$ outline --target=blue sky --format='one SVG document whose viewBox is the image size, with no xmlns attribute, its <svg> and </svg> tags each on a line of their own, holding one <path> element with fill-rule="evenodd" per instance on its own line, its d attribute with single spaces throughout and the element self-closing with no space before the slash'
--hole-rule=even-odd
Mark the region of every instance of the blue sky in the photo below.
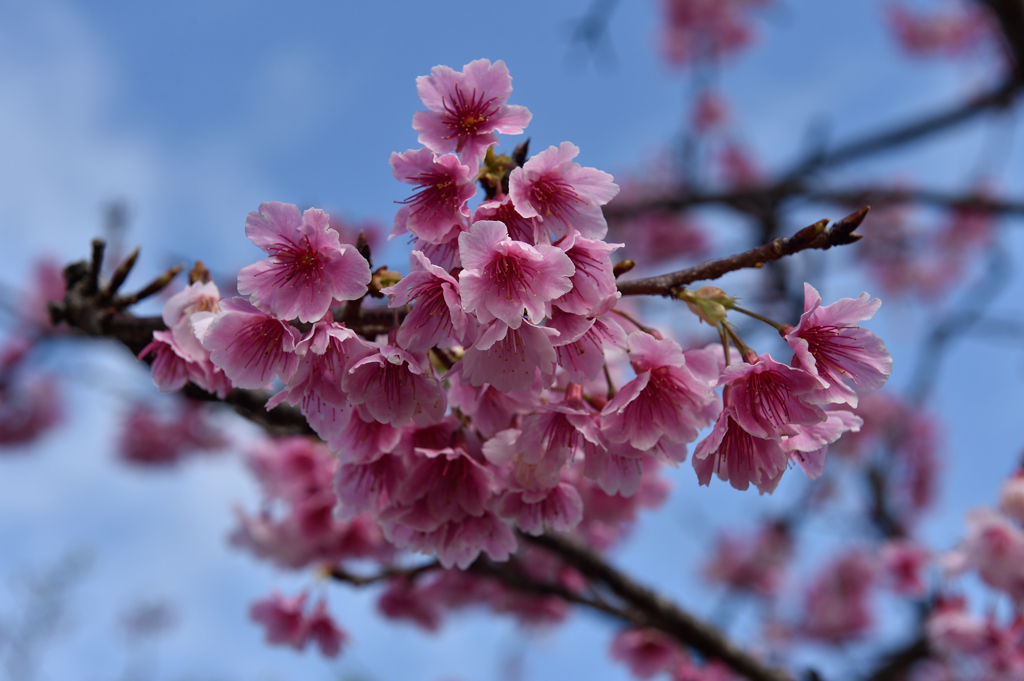
<svg viewBox="0 0 1024 681">
<path fill-rule="evenodd" d="M 137 281 L 176 261 L 201 257 L 215 271 L 230 272 L 258 257 L 242 233 L 246 213 L 268 199 L 317 206 L 389 223 L 406 190 L 390 176 L 389 154 L 417 146 L 410 118 L 419 107 L 414 80 L 438 63 L 458 68 L 475 58 L 505 59 L 514 79 L 513 103 L 527 105 L 535 116 L 527 132 L 535 150 L 569 139 L 581 148 L 580 161 L 618 175 L 647 163 L 681 126 L 690 81 L 664 66 L 652 49 L 658 31 L 655 0 L 622 2 L 610 27 L 617 66 L 599 70 L 576 58 L 568 41 L 571 20 L 586 11 L 587 0 L 468 5 L 462 2 L 218 2 L 6 1 L 0 3 L 0 227 L 10 255 L 0 281 L 17 286 L 36 254 L 47 252 L 65 260 L 84 258 L 107 201 L 125 200 L 132 222 L 127 242 L 144 246 Z M 163 643 L 151 679 L 465 679 L 500 678 L 505 661 L 525 653 L 526 679 L 556 679 L 569 674 L 614 680 L 628 677 L 604 656 L 611 627 L 591 617 L 576 617 L 568 627 L 535 635 L 484 616 L 466 615 L 435 637 L 378 620 L 370 594 L 329 588 L 334 611 L 353 636 L 353 646 L 335 663 L 262 645 L 259 630 L 246 620 L 248 603 L 275 588 L 292 591 L 310 584 L 310 577 L 283 575 L 225 546 L 233 504 L 255 505 L 256 488 L 234 456 L 195 461 L 174 472 L 150 475 L 127 471 L 112 462 L 112 425 L 132 399 L 157 399 L 147 377 L 112 349 L 97 347 L 86 355 L 55 351 L 48 361 L 68 376 L 74 413 L 68 424 L 24 455 L 0 458 L 0 577 L 51 565 L 69 550 L 84 546 L 94 553 L 93 567 L 74 594 L 71 626 L 42 666 L 43 678 L 114 679 L 127 661 L 115 627 L 119 611 L 141 598 L 174 601 L 182 624 Z M 759 47 L 723 70 L 722 87 L 735 104 L 738 134 L 772 168 L 800 156 L 809 126 L 825 121 L 835 140 L 969 93 L 983 67 L 912 63 L 902 58 L 877 21 L 879 4 L 790 0 L 763 13 Z M 1024 367 L 1016 349 L 968 340 L 949 355 L 935 401 L 950 435 L 942 505 L 925 527 L 937 547 L 956 541 L 965 509 L 990 502 L 1020 449 L 1019 423 Z M 677 489 L 670 503 L 639 530 L 615 559 L 700 611 L 710 609 L 716 597 L 694 589 L 694 566 L 714 525 L 746 525 L 797 491 L 791 474 L 773 498 L 742 495 L 721 485 L 699 491 L 689 466 L 671 474 Z M 1021 161 L 1011 119 L 995 137 L 978 124 L 918 150 L 843 170 L 844 177 L 909 175 L 934 186 L 957 186 L 970 177 L 995 138 L 1006 154 L 993 169 L 999 186 L 1021 192 Z M 887 301 L 874 327 L 892 347 L 897 367 L 909 366 L 923 315 Z M 832 297 L 853 296 L 870 285 L 849 272 L 847 255 L 824 254 Z M 713 239 L 724 247 L 738 243 L 735 218 L 713 220 Z M 999 302 L 1006 315 L 1021 311 L 1018 279 Z M 17 607 L 16 587 L 0 584 L 0 614 Z M 817 208 L 793 212 L 793 228 L 830 214 Z M 1008 244 L 1020 253 L 1019 236 L 1009 233 Z M 393 249 L 386 254 L 400 267 L 404 257 Z M 993 372 L 1008 378 L 992 388 Z"/>
</svg>

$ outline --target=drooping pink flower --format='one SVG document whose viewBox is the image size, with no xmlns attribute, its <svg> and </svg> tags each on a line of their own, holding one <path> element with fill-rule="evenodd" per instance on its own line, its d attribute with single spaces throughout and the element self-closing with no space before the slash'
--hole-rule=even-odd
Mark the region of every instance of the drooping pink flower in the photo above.
<svg viewBox="0 0 1024 681">
<path fill-rule="evenodd" d="M 703 574 L 706 579 L 740 591 L 768 597 L 775 595 L 782 585 L 785 573 L 793 554 L 793 539 L 790 529 L 781 523 L 770 523 L 760 528 L 755 537 L 722 536 L 717 541 L 711 559 L 703 566 Z"/>
<path fill-rule="evenodd" d="M 873 622 L 870 600 L 871 592 L 876 580 L 876 571 L 872 559 L 861 550 L 853 549 L 841 555 L 824 568 L 818 577 L 811 584 L 806 594 L 800 632 L 808 637 L 831 644 L 839 644 L 859 638 L 869 631 Z"/>
<path fill-rule="evenodd" d="M 576 458 L 583 455 L 586 444 L 598 445 L 600 437 L 597 422 L 597 413 L 583 401 L 583 389 L 579 384 L 569 384 L 564 402 L 544 406 L 522 419 L 521 433 L 514 446 L 515 457 L 512 463 L 512 473 L 517 487 L 529 490 L 551 489 L 559 484 L 563 468 Z"/>
<path fill-rule="evenodd" d="M 399 486 L 406 477 L 406 467 L 401 457 L 383 453 L 365 463 L 344 463 L 338 467 L 334 480 L 334 487 L 339 503 L 336 513 L 339 518 L 348 519 L 367 511 L 377 514 L 384 509 L 391 506 Z"/>
<path fill-rule="evenodd" d="M 190 454 L 213 451 L 225 447 L 226 441 L 208 421 L 201 407 L 193 403 L 187 403 L 178 413 L 158 415 L 151 407 L 139 404 L 132 407 L 122 422 L 117 452 L 121 461 L 138 467 L 164 467 L 176 464 Z"/>
<path fill-rule="evenodd" d="M 471 418 L 472 425 L 482 437 L 489 438 L 496 433 L 509 427 L 515 415 L 531 413 L 540 403 L 539 393 L 541 386 L 537 383 L 532 384 L 527 390 L 507 392 L 501 391 L 486 383 L 476 386 L 469 384 L 459 371 L 451 372 L 447 377 L 449 384 L 448 394 L 450 403 Z"/>
<path fill-rule="evenodd" d="M 556 353 L 552 344 L 552 337 L 557 337 L 559 331 L 546 327 L 539 327 L 525 320 L 518 328 L 511 328 L 500 320 L 495 320 L 483 329 L 472 347 L 467 350 L 458 366 L 464 379 L 471 385 L 480 386 L 487 384 L 502 392 L 518 392 L 530 389 L 538 375 L 549 378 L 553 376 L 556 368 Z"/>
<path fill-rule="evenodd" d="M 632 628 L 621 631 L 611 642 L 611 654 L 613 658 L 626 664 L 634 676 L 641 679 L 650 679 L 662 672 L 671 670 L 684 655 L 678 646 L 665 634 L 659 630 L 648 628 Z"/>
<path fill-rule="evenodd" d="M 351 404 L 341 387 L 347 363 L 351 357 L 365 351 L 366 345 L 350 329 L 326 317 L 315 324 L 308 334 L 296 347 L 296 351 L 302 355 L 294 374 L 290 377 L 284 389 L 270 398 L 265 408 L 271 409 L 284 402 L 294 405 L 299 405 L 309 424 L 322 439 L 328 441 L 337 436 L 348 424 L 351 413 Z"/>
<path fill-rule="evenodd" d="M 410 420 L 422 426 L 438 422 L 443 417 L 447 404 L 445 392 L 438 383 L 429 361 L 425 355 L 406 351 L 390 344 L 385 344 L 353 359 L 344 377 L 342 386 L 352 404 L 364 405 L 367 413 L 379 422 L 398 427 Z"/>
<path fill-rule="evenodd" d="M 859 395 L 844 381 L 850 380 L 862 391 L 876 390 L 886 382 L 892 369 L 892 358 L 880 337 L 854 324 L 872 318 L 882 303 L 877 299 L 871 300 L 866 292 L 856 299 L 845 298 L 822 308 L 820 295 L 809 283 L 805 283 L 805 310 L 797 327 L 784 327 L 784 336 L 794 351 L 793 365 L 819 378 L 822 389 L 806 397 L 807 401 L 822 404 L 845 402 L 856 409 Z"/>
<path fill-rule="evenodd" d="M 153 382 L 161 392 L 175 392 L 182 389 L 191 379 L 193 372 L 203 375 L 197 365 L 185 357 L 183 352 L 177 345 L 170 331 L 153 331 L 154 340 L 143 348 L 138 355 L 138 359 L 142 360 L 153 354 L 152 371 Z"/>
<path fill-rule="evenodd" d="M 829 445 L 837 441 L 846 432 L 858 432 L 863 424 L 863 419 L 847 410 L 832 410 L 825 412 L 827 420 L 811 425 L 797 426 L 797 433 L 782 440 L 782 449 L 789 454 L 791 460 L 797 463 L 808 478 L 813 480 L 819 478 L 823 473 Z"/>
<path fill-rule="evenodd" d="M 250 618 L 266 627 L 266 641 L 271 644 L 289 645 L 299 651 L 305 646 L 306 640 L 305 623 L 303 612 L 305 601 L 307 597 L 306 592 L 292 598 L 285 597 L 274 592 L 268 597 L 253 604 L 250 609 Z"/>
<path fill-rule="evenodd" d="M 702 61 L 716 60 L 737 52 L 751 43 L 754 33 L 748 13 L 751 8 L 765 4 L 767 0 L 663 0 L 662 50 L 667 60 L 675 66 L 683 66 Z"/>
<path fill-rule="evenodd" d="M 411 257 L 420 267 L 401 279 L 397 284 L 381 290 L 390 299 L 389 307 L 395 308 L 415 303 L 398 330 L 397 341 L 399 346 L 412 352 L 424 352 L 434 347 L 449 347 L 463 343 L 467 331 L 468 321 L 460 296 L 460 284 L 443 269 L 432 264 L 421 251 L 413 251 Z"/>
<path fill-rule="evenodd" d="M 25 444 L 35 440 L 62 420 L 64 412 L 57 383 L 48 375 L 30 375 L 22 374 L 13 380 L 0 386 L 0 445 L 5 446 Z"/>
<path fill-rule="evenodd" d="M 805 396 L 819 387 L 818 379 L 799 369 L 793 369 L 776 361 L 767 354 L 763 354 L 752 362 L 741 362 L 728 367 L 721 376 L 718 384 L 730 386 L 731 403 L 735 407 L 734 417 L 743 428 L 756 437 L 778 439 L 785 435 L 795 435 L 798 431 L 794 425 L 812 425 L 820 423 L 826 419 L 826 414 L 821 408 L 804 402 Z"/>
<path fill-rule="evenodd" d="M 353 246 L 341 245 L 338 233 L 329 226 L 329 215 L 320 209 L 308 209 L 302 214 L 295 205 L 275 202 L 261 203 L 258 212 L 249 212 L 245 227 L 247 238 L 271 256 L 241 270 L 238 277 L 238 290 L 241 295 L 247 295 L 256 307 L 279 318 L 312 322 L 322 318 L 334 301 L 354 300 L 364 295 L 371 278 L 368 264 Z"/>
<path fill-rule="evenodd" d="M 574 232 L 556 244 L 568 256 L 575 268 L 575 272 L 571 277 L 572 288 L 562 296 L 553 300 L 552 304 L 566 312 L 581 315 L 591 315 L 598 306 L 609 298 L 615 296 L 617 291 L 610 254 L 624 244 L 610 244 L 600 240 L 587 239 Z"/>
<path fill-rule="evenodd" d="M 443 243 L 452 236 L 452 232 L 471 215 L 466 203 L 477 194 L 474 182 L 476 170 L 461 164 L 456 156 L 452 154 L 437 156 L 429 149 L 409 150 L 402 154 L 392 153 L 390 161 L 395 178 L 405 183 L 419 186 L 411 197 L 402 202 L 406 204 L 395 217 L 393 236 L 409 232 L 426 241 L 434 243 Z"/>
<path fill-rule="evenodd" d="M 304 635 L 307 642 L 311 640 L 317 645 L 324 656 L 331 658 L 337 657 L 349 635 L 337 626 L 327 609 L 326 602 L 321 600 L 310 615 L 309 614 L 304 623 Z"/>
<path fill-rule="evenodd" d="M 401 429 L 375 419 L 368 410 L 365 404 L 359 404 L 352 409 L 351 416 L 343 429 L 333 434 L 326 442 L 330 450 L 338 454 L 339 460 L 343 463 L 362 463 L 372 461 L 383 454 L 393 452 L 400 441 L 402 433 Z"/>
<path fill-rule="evenodd" d="M 559 248 L 543 244 L 535 246 L 509 239 L 507 229 L 503 223 L 495 221 L 481 221 L 473 224 L 470 229 L 459 236 L 460 257 L 464 268 L 459 275 L 463 308 L 470 313 L 474 313 L 482 325 L 497 319 L 516 330 L 523 321 L 524 309 L 535 322 L 544 317 L 547 303 L 568 292 L 572 287 L 571 278 L 576 270 L 568 256 Z"/>
<path fill-rule="evenodd" d="M 198 313 L 193 316 L 193 326 L 204 347 L 209 350 L 211 361 L 224 372 L 234 385 L 241 388 L 263 388 L 278 377 L 287 382 L 298 366 L 299 358 L 295 348 L 302 338 L 300 332 L 286 322 L 259 310 L 243 298 L 222 300 L 220 313 Z"/>
<path fill-rule="evenodd" d="M 941 655 L 958 654 L 970 655 L 980 653 L 993 644 L 992 632 L 988 622 L 984 619 L 968 612 L 963 598 L 947 598 L 940 598 L 925 625 L 925 630 L 930 646 Z"/>
<path fill-rule="evenodd" d="M 560 483 L 554 487 L 544 490 L 510 490 L 504 493 L 497 503 L 496 511 L 501 517 L 514 520 L 518 528 L 528 534 L 538 536 L 546 532 L 564 533 L 573 530 L 582 520 L 582 501 L 576 488 L 566 483 Z"/>
<path fill-rule="evenodd" d="M 438 154 L 456 151 L 467 165 L 475 168 L 483 157 L 487 147 L 498 142 L 496 131 L 505 134 L 521 134 L 532 116 L 526 107 L 506 104 L 512 91 L 511 77 L 503 61 L 493 63 L 486 59 L 480 59 L 465 65 L 461 73 L 446 66 L 434 66 L 430 75 L 417 77 L 417 93 L 428 110 L 414 113 L 413 127 L 419 134 L 419 142 Z"/>
<path fill-rule="evenodd" d="M 631 362 L 638 376 L 619 390 L 602 411 L 602 433 L 612 442 L 629 442 L 632 446 L 642 450 L 651 448 L 663 437 L 677 444 L 692 442 L 700 429 L 707 425 L 719 410 L 720 406 L 707 380 L 703 380 L 687 367 L 687 360 L 680 346 L 671 340 L 658 340 L 644 332 L 633 332 L 628 338 Z"/>
<path fill-rule="evenodd" d="M 698 444 L 692 457 L 693 465 L 701 485 L 709 485 L 713 474 L 730 483 L 735 489 L 746 490 L 752 482 L 762 494 L 773 492 L 786 469 L 789 458 L 776 440 L 753 436 L 737 422 L 734 407 L 728 405 L 719 416 L 710 435 Z"/>
<path fill-rule="evenodd" d="M 616 303 L 617 294 L 597 306 L 593 311 L 593 315 L 588 317 L 556 311 L 548 321 L 547 326 L 558 331 L 560 335 L 556 338 L 555 343 L 559 366 L 563 369 L 571 382 L 582 383 L 596 379 L 605 367 L 605 347 L 614 347 L 625 349 L 627 345 L 626 335 L 621 326 L 606 313 Z"/>
<path fill-rule="evenodd" d="M 617 195 L 619 189 L 611 175 L 594 168 L 585 168 L 571 160 L 579 154 L 579 148 L 569 142 L 563 142 L 557 148 L 552 146 L 528 160 L 524 165 L 513 170 L 509 180 L 509 194 L 518 213 L 527 218 L 536 218 L 540 223 L 539 228 L 549 233 L 555 241 L 576 229 L 584 238 L 603 239 L 607 232 L 607 223 L 601 208 Z"/>
</svg>

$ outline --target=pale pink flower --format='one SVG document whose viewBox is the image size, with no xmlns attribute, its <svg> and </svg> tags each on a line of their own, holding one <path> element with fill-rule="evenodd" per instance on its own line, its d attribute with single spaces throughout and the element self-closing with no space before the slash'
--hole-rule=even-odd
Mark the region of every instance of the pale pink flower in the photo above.
<svg viewBox="0 0 1024 681">
<path fill-rule="evenodd" d="M 533 490 L 554 488 L 559 482 L 563 467 L 584 453 L 585 444 L 599 445 L 599 433 L 596 419 L 597 415 L 583 400 L 582 386 L 576 384 L 569 384 L 564 402 L 546 405 L 522 419 L 521 433 L 515 444 L 516 456 L 512 463 L 512 473 L 518 486 Z"/>
<path fill-rule="evenodd" d="M 663 437 L 677 444 L 692 442 L 700 429 L 707 426 L 721 408 L 707 380 L 697 376 L 687 367 L 687 360 L 680 346 L 671 340 L 658 340 L 644 332 L 633 332 L 628 338 L 631 361 L 637 376 L 619 390 L 602 411 L 602 433 L 612 442 L 627 442 L 640 450 L 649 449 Z"/>
<path fill-rule="evenodd" d="M 575 268 L 575 272 L 571 277 L 572 288 L 568 292 L 552 301 L 553 305 L 569 313 L 588 316 L 594 313 L 595 309 L 610 297 L 616 297 L 617 289 L 610 254 L 624 244 L 610 244 L 600 240 L 587 239 L 574 232 L 555 244 L 568 256 Z"/>
<path fill-rule="evenodd" d="M 280 376 L 286 383 L 298 366 L 299 356 L 295 349 L 301 339 L 301 333 L 286 322 L 261 311 L 242 298 L 222 300 L 220 313 L 198 313 L 193 316 L 193 326 L 199 339 L 210 354 L 211 361 L 224 372 L 234 385 L 241 388 L 263 388 Z"/>
<path fill-rule="evenodd" d="M 490 385 L 501 392 L 517 392 L 529 390 L 539 374 L 543 377 L 549 378 L 553 376 L 556 368 L 556 353 L 552 343 L 552 337 L 558 337 L 558 330 L 546 327 L 539 327 L 525 320 L 518 328 L 511 328 L 500 320 L 495 320 L 483 329 L 472 347 L 466 350 L 465 354 L 457 365 L 465 381 L 474 386 Z"/>
<path fill-rule="evenodd" d="M 200 312 L 215 313 L 219 311 L 220 292 L 215 283 L 196 281 L 172 296 L 165 302 L 162 317 L 174 339 L 176 345 L 186 359 L 197 363 L 209 359 L 209 351 L 204 348 L 196 337 L 192 325 L 192 316 Z"/>
<path fill-rule="evenodd" d="M 767 0 L 662 0 L 664 16 L 662 38 L 662 50 L 667 60 L 673 65 L 680 66 L 703 61 L 716 60 L 736 52 L 749 45 L 753 39 L 754 31 L 747 13 L 752 8 L 765 4 Z"/>
<path fill-rule="evenodd" d="M 663 632 L 649 628 L 634 628 L 621 631 L 611 642 L 611 654 L 613 658 L 626 664 L 634 676 L 641 679 L 650 679 L 662 672 L 672 670 L 684 655 L 677 644 Z"/>
<path fill-rule="evenodd" d="M 247 238 L 271 256 L 241 270 L 238 277 L 238 290 L 241 295 L 248 295 L 254 306 L 281 319 L 299 318 L 303 322 L 312 322 L 322 318 L 334 301 L 354 300 L 363 296 L 371 279 L 368 263 L 353 246 L 341 245 L 338 233 L 329 226 L 329 215 L 320 209 L 310 209 L 301 214 L 295 205 L 275 202 L 261 203 L 258 212 L 249 212 L 245 226 Z"/>
<path fill-rule="evenodd" d="M 542 244 L 535 247 L 525 243 L 511 240 L 504 224 L 496 221 L 478 221 L 459 237 L 460 257 L 464 268 L 459 277 L 463 306 L 466 312 L 474 313 L 483 325 L 497 319 L 516 330 L 523 321 L 524 309 L 535 322 L 546 316 L 546 303 L 568 292 L 572 287 L 571 278 L 576 270 L 568 256 L 558 247 Z"/>
<path fill-rule="evenodd" d="M 447 405 L 446 394 L 435 377 L 429 361 L 425 355 L 406 351 L 389 343 L 368 351 L 364 356 L 353 358 L 344 377 L 342 386 L 351 403 L 365 406 L 366 412 L 379 422 L 398 427 L 410 420 L 421 426 L 438 422 L 443 416 Z"/>
<path fill-rule="evenodd" d="M 700 442 L 695 449 L 692 460 L 700 485 L 709 485 L 713 473 L 717 474 L 719 478 L 730 483 L 735 489 L 746 490 L 752 482 L 762 494 L 773 492 L 786 469 L 789 458 L 776 440 L 754 436 L 737 423 L 734 407 L 728 405 L 719 416 L 710 435 Z"/>
<path fill-rule="evenodd" d="M 475 167 L 483 157 L 487 147 L 498 142 L 496 131 L 505 134 L 521 134 L 532 116 L 526 107 L 506 104 L 512 91 L 511 77 L 503 60 L 493 63 L 486 59 L 480 59 L 465 65 L 462 73 L 445 66 L 434 66 L 430 75 L 417 77 L 417 93 L 428 110 L 414 113 L 413 127 L 419 134 L 418 142 L 438 153 L 457 152 L 468 166 Z"/>
<path fill-rule="evenodd" d="M 1017 602 L 1024 601 L 1024 533 L 1007 518 L 989 509 L 982 509 L 968 514 L 968 532 L 961 550 L 966 560 L 965 565 L 976 569 L 982 580 L 990 586 L 1008 594 Z"/>
<path fill-rule="evenodd" d="M 864 293 L 856 299 L 845 298 L 827 306 L 821 307 L 821 297 L 813 286 L 805 282 L 805 310 L 797 327 L 784 327 L 784 336 L 794 351 L 793 366 L 798 366 L 819 379 L 822 390 L 807 396 L 807 401 L 822 404 L 845 402 L 855 409 L 858 403 L 858 394 L 844 382 L 851 379 L 862 392 L 876 390 L 886 382 L 892 369 L 892 358 L 880 337 L 854 324 L 872 318 L 882 303 L 878 299 L 870 300 L 868 294 Z"/>
<path fill-rule="evenodd" d="M 557 148 L 552 146 L 528 160 L 524 165 L 513 170 L 509 180 L 509 194 L 518 213 L 526 218 L 536 218 L 540 223 L 539 228 L 549 233 L 553 239 L 561 238 L 575 229 L 585 238 L 603 239 L 607 232 L 607 224 L 601 208 L 617 195 L 619 189 L 611 175 L 594 168 L 585 168 L 571 160 L 579 154 L 579 148 L 569 142 L 563 142 Z"/>
<path fill-rule="evenodd" d="M 377 514 L 392 505 L 399 486 L 406 477 L 406 468 L 401 457 L 385 453 L 379 455 L 365 463 L 344 463 L 338 467 L 334 480 L 334 489 L 340 504 L 334 513 L 341 519 L 350 519 L 361 513 L 368 511 Z"/>
<path fill-rule="evenodd" d="M 1007 515 L 1020 523 L 1024 523 L 1024 472 L 1019 471 L 1003 483 L 1000 493 L 999 502 L 999 509 Z"/>
<path fill-rule="evenodd" d="M 434 243 L 418 238 L 412 243 L 412 250 L 419 251 L 433 264 L 449 272 L 462 267 L 459 251 L 459 235 L 469 229 L 468 225 L 460 225 L 450 233 L 450 238 L 442 243 Z M 411 266 L 415 269 L 417 262 L 411 260 Z"/>
<path fill-rule="evenodd" d="M 185 354 L 176 343 L 170 331 L 153 331 L 153 340 L 141 350 L 137 358 L 142 360 L 151 355 L 153 356 L 152 367 L 152 375 L 154 383 L 161 392 L 175 392 L 182 389 L 192 378 L 193 373 L 202 376 L 202 372 L 198 365 L 186 358 Z"/>
<path fill-rule="evenodd" d="M 468 321 L 460 296 L 460 284 L 443 269 L 432 264 L 421 251 L 413 251 L 411 258 L 420 267 L 404 277 L 396 284 L 381 291 L 390 298 L 389 307 L 395 308 L 414 303 L 412 310 L 403 321 L 398 330 L 397 341 L 399 346 L 412 352 L 424 352 L 434 347 L 449 347 L 462 344 L 467 332 Z"/>
<path fill-rule="evenodd" d="M 476 195 L 475 177 L 476 170 L 461 164 L 456 156 L 452 154 L 437 156 L 429 149 L 409 150 L 403 154 L 392 153 L 390 161 L 395 178 L 405 183 L 419 186 L 411 197 L 402 202 L 406 204 L 395 217 L 393 235 L 409 232 L 426 241 L 434 243 L 442 243 L 450 238 L 453 231 L 471 215 L 466 203 Z"/>
<path fill-rule="evenodd" d="M 509 427 L 514 416 L 531 413 L 540 402 L 539 393 L 541 387 L 538 381 L 523 391 L 504 392 L 485 383 L 479 386 L 472 386 L 462 378 L 461 370 L 450 373 L 447 377 L 450 385 L 448 391 L 449 403 L 471 418 L 472 425 L 481 436 L 488 439 L 496 433 Z"/>
<path fill-rule="evenodd" d="M 819 387 L 818 379 L 799 369 L 793 369 L 774 360 L 766 353 L 751 362 L 742 362 L 726 368 L 719 381 L 719 385 L 728 385 L 735 418 L 740 425 L 751 434 L 763 438 L 779 439 L 784 435 L 795 435 L 798 431 L 793 425 L 809 426 L 825 421 L 826 415 L 822 408 L 805 403 L 806 396 Z"/>
<path fill-rule="evenodd" d="M 402 430 L 387 423 L 383 423 L 375 419 L 368 410 L 365 404 L 355 405 L 344 428 L 332 434 L 327 444 L 331 451 L 336 452 L 341 463 L 362 463 L 372 461 L 383 454 L 393 452 L 399 443 L 402 435 Z"/>
<path fill-rule="evenodd" d="M 595 482 L 606 495 L 618 495 L 625 498 L 633 496 L 640 487 L 643 473 L 645 453 L 624 443 L 611 444 L 608 449 L 604 446 L 585 443 L 584 448 L 585 463 L 584 475 Z"/>
<path fill-rule="evenodd" d="M 849 411 L 843 410 L 826 411 L 826 420 L 814 425 L 797 426 L 797 433 L 782 440 L 782 449 L 789 454 L 791 460 L 797 463 L 809 479 L 817 479 L 823 474 L 828 447 L 847 432 L 858 432 L 863 424 L 863 419 Z"/>
<path fill-rule="evenodd" d="M 971 655 L 981 653 L 993 644 L 991 628 L 986 620 L 968 612 L 963 598 L 941 598 L 925 624 L 925 631 L 930 645 L 939 655 L 962 654 Z"/>
<path fill-rule="evenodd" d="M 300 651 L 305 645 L 305 622 L 303 614 L 303 609 L 307 595 L 302 593 L 292 599 L 275 593 L 264 599 L 253 603 L 250 609 L 250 618 L 266 627 L 266 641 L 271 644 L 288 645 Z"/>
</svg>

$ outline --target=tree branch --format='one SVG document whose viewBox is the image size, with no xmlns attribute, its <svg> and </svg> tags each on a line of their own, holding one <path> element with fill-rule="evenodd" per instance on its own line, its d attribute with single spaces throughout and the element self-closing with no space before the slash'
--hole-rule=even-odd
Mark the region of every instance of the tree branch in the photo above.
<svg viewBox="0 0 1024 681">
<path fill-rule="evenodd" d="M 619 282 L 618 289 L 623 295 L 654 295 L 671 296 L 686 285 L 696 281 L 716 279 L 730 272 L 741 269 L 762 267 L 766 263 L 809 249 L 827 250 L 833 246 L 852 244 L 863 236 L 853 232 L 863 221 L 868 211 L 866 207 L 835 223 L 832 227 L 826 228 L 827 220 L 820 221 L 802 229 L 791 237 L 776 238 L 763 245 L 736 255 L 705 262 L 690 268 L 658 276 L 641 279 Z"/>
<path fill-rule="evenodd" d="M 519 537 L 553 553 L 589 578 L 605 584 L 611 591 L 647 619 L 647 624 L 668 634 L 684 645 L 693 648 L 708 658 L 718 659 L 735 671 L 755 681 L 794 681 L 793 677 L 785 671 L 767 666 L 731 641 L 718 629 L 686 612 L 648 588 L 639 584 L 607 563 L 601 556 L 563 537 L 544 535 L 536 537 L 520 533 Z"/>
</svg>

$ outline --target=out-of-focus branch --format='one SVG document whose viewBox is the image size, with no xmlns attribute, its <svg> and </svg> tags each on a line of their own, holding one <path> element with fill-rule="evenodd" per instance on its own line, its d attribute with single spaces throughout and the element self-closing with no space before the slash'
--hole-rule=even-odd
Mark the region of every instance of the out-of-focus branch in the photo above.
<svg viewBox="0 0 1024 681">
<path fill-rule="evenodd" d="M 647 620 L 646 626 L 654 627 L 668 634 L 684 645 L 693 648 L 708 658 L 717 659 L 735 671 L 755 681 L 793 681 L 793 677 L 785 671 L 768 666 L 731 641 L 718 629 L 686 612 L 648 588 L 641 585 L 606 562 L 601 556 L 566 538 L 547 535 L 536 537 L 520 534 L 521 538 L 549 551 L 593 581 L 601 583 Z"/>
<path fill-rule="evenodd" d="M 425 573 L 442 568 L 436 560 L 426 564 L 410 568 L 388 568 L 369 576 L 361 576 L 350 573 L 340 566 L 336 566 L 326 571 L 326 575 L 336 581 L 347 583 L 356 587 L 366 586 L 392 579 L 401 578 L 414 579 Z"/>
<path fill-rule="evenodd" d="M 1016 70 L 1018 82 L 1024 77 L 1024 27 L 1024 2 L 1020 0 L 978 0 L 982 4 L 987 6 L 994 15 L 1002 32 L 1005 45 Z"/>
<path fill-rule="evenodd" d="M 922 638 L 914 641 L 902 649 L 894 652 L 887 656 L 882 665 L 867 677 L 865 681 L 899 681 L 905 678 L 907 673 L 916 663 L 929 657 L 930 650 L 926 639 Z"/>
<path fill-rule="evenodd" d="M 809 249 L 828 249 L 834 246 L 850 244 L 859 240 L 862 236 L 854 231 L 863 221 L 868 211 L 868 206 L 840 220 L 830 227 L 826 227 L 828 220 L 823 220 L 802 229 L 790 237 L 778 237 L 761 246 L 733 256 L 707 261 L 690 268 L 658 276 L 641 279 L 619 282 L 618 289 L 623 295 L 656 295 L 671 296 L 684 286 L 697 281 L 715 279 L 735 270 L 761 267 L 766 263 Z"/>
</svg>

